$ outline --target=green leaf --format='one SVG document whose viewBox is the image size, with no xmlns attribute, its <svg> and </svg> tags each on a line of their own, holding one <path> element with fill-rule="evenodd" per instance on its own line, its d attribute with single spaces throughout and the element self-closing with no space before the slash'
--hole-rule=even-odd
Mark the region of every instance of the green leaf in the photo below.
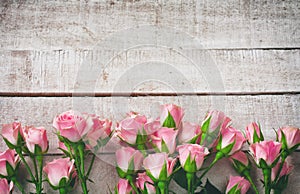
<svg viewBox="0 0 300 194">
<path fill-rule="evenodd" d="M 176 128 L 176 124 L 172 116 L 168 110 L 168 115 L 164 122 L 163 121 L 163 125 L 161 126 L 171 128 Z"/>
<path fill-rule="evenodd" d="M 3 139 L 8 147 L 11 149 L 15 149 L 16 147 L 14 144 L 10 143 L 7 139 L 3 137 Z"/>
<path fill-rule="evenodd" d="M 205 186 L 203 188 L 198 194 L 222 194 L 215 186 L 211 184 L 209 180 L 207 179 Z"/>
</svg>

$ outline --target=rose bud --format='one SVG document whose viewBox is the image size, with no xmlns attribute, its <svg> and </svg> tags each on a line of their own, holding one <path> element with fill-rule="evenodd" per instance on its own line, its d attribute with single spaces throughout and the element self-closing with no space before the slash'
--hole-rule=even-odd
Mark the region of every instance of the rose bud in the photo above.
<svg viewBox="0 0 300 194">
<path fill-rule="evenodd" d="M 181 122 L 184 115 L 184 112 L 182 108 L 173 104 L 164 104 L 166 105 L 161 105 L 161 109 L 160 120 L 162 126 L 165 127 L 179 129 L 181 128 Z"/>
<path fill-rule="evenodd" d="M 246 137 L 249 144 L 251 144 L 265 140 L 264 139 L 264 137 L 262 133 L 260 125 L 254 122 L 252 123 L 250 123 L 246 128 Z"/>
<path fill-rule="evenodd" d="M 177 149 L 179 153 L 179 160 L 181 165 L 183 169 L 187 172 L 193 173 L 198 171 L 202 166 L 203 162 L 205 158 L 209 153 L 208 149 L 197 144 L 185 144 L 177 147 Z"/>
<path fill-rule="evenodd" d="M 141 193 L 154 194 L 156 193 L 156 190 L 153 184 L 154 184 L 152 180 L 151 180 L 149 176 L 147 176 L 145 172 L 143 173 L 138 173 L 137 180 L 136 179 L 137 188 L 138 188 L 143 192 Z"/>
<path fill-rule="evenodd" d="M 291 152 L 297 149 L 300 144 L 300 130 L 299 128 L 291 127 L 285 127 L 278 129 L 277 133 L 279 141 L 282 143 L 282 148 L 287 151 L 290 152 Z"/>
<path fill-rule="evenodd" d="M 133 194 L 134 192 L 131 186 L 130 185 L 128 180 L 124 179 L 119 179 L 118 185 L 117 185 L 115 193 L 118 194 Z"/>
<path fill-rule="evenodd" d="M 51 186 L 57 189 L 59 188 L 57 187 L 65 187 L 68 185 L 61 185 L 62 183 L 66 184 L 70 183 L 72 179 L 75 172 L 74 159 L 70 160 L 70 158 L 58 158 L 60 159 L 55 159 L 51 162 L 47 163 L 47 164 L 43 169 L 43 170 L 47 175 L 48 180 Z M 65 179 L 65 182 L 61 180 Z"/>
<path fill-rule="evenodd" d="M 164 153 L 156 153 L 154 154 L 150 154 L 144 159 L 143 164 L 143 165 L 146 170 L 148 176 L 155 182 L 162 181 L 168 181 L 173 171 L 174 165 L 175 167 L 176 161 L 178 159 L 168 158 L 168 154 Z"/>
<path fill-rule="evenodd" d="M 91 120 L 92 118 L 93 124 L 93 125 L 90 131 L 88 131 L 88 132 L 84 139 L 86 142 L 86 143 L 92 147 L 94 147 L 100 144 L 100 146 L 104 146 L 107 142 L 112 131 L 111 129 L 112 123 L 112 122 L 107 119 L 103 120 L 100 120 L 98 116 L 94 115 L 90 115 Z"/>
<path fill-rule="evenodd" d="M 142 163 L 143 157 L 143 156 L 141 152 L 131 147 L 122 147 L 122 148 L 116 151 L 117 167 L 117 171 L 119 175 L 121 178 L 125 178 L 128 174 L 130 175 L 140 169 Z"/>
<path fill-rule="evenodd" d="M 87 115 L 86 114 L 82 114 L 76 111 L 71 110 L 66 112 L 65 112 L 55 117 L 53 123 L 54 128 L 56 128 L 59 133 L 59 135 L 65 138 L 66 138 L 70 141 L 75 142 L 79 142 L 89 131 L 92 127 L 93 126 L 93 122 L 91 118 Z"/>
<path fill-rule="evenodd" d="M 193 143 L 199 144 L 201 139 L 201 136 L 202 132 L 200 126 L 197 124 L 192 123 L 188 122 L 183 122 L 182 128 L 180 131 L 179 129 L 178 140 L 180 144 L 185 143 L 190 143 L 195 144 Z"/>
<path fill-rule="evenodd" d="M 241 174 L 248 173 L 249 171 L 251 166 L 248 158 L 246 154 L 242 151 L 239 151 L 237 152 L 232 155 L 231 155 L 229 159 L 230 159 L 233 165 L 237 172 Z M 248 172 L 246 172 L 247 170 Z"/>
<path fill-rule="evenodd" d="M 215 145 L 220 133 L 221 129 L 224 128 L 228 127 L 231 121 L 231 119 L 225 116 L 225 115 L 223 112 L 214 110 L 214 111 L 209 112 L 206 116 L 204 121 L 202 123 L 201 127 L 202 135 L 201 140 L 201 144 L 206 146 L 206 147 L 210 148 L 214 145 Z"/>
<path fill-rule="evenodd" d="M 222 128 L 220 138 L 217 146 L 216 149 L 224 154 L 225 156 L 229 156 L 233 154 L 241 149 L 243 145 L 246 140 L 244 137 L 244 135 L 240 131 L 235 129 L 232 127 Z"/>
<path fill-rule="evenodd" d="M 242 177 L 238 176 L 230 176 L 230 177 L 226 190 L 225 194 L 237 193 L 242 194 L 246 194 L 250 187 L 250 185 L 249 181 Z"/>
<path fill-rule="evenodd" d="M 268 168 L 272 167 L 276 164 L 278 160 L 280 155 L 281 143 L 276 142 L 271 140 L 272 141 L 264 141 L 255 143 L 250 145 L 250 153 L 252 154 L 255 161 L 257 165 L 261 168 Z"/>
<path fill-rule="evenodd" d="M 13 182 L 11 181 L 9 185 L 7 179 L 1 178 L 0 179 L 0 194 L 10 194 L 13 189 Z"/>
<path fill-rule="evenodd" d="M 17 122 L 14 122 L 10 124 L 6 124 L 2 125 L 2 135 L 5 141 L 9 148 L 14 149 L 17 145 L 21 143 L 22 139 L 21 135 L 20 137 L 21 131 L 21 123 Z"/>
<path fill-rule="evenodd" d="M 293 165 L 289 164 L 288 160 L 284 160 L 286 161 L 282 164 L 282 162 L 278 162 L 275 166 L 275 167 L 272 168 L 271 175 L 271 180 L 274 182 L 277 175 L 279 179 L 283 177 L 285 178 L 286 176 L 290 175 L 294 167 Z M 283 166 L 282 167 L 281 171 L 279 173 L 280 166 L 281 165 Z"/>
<path fill-rule="evenodd" d="M 134 112 L 130 112 L 128 115 L 128 117 L 121 121 L 118 125 L 116 131 L 118 137 L 123 141 L 130 145 L 133 145 L 145 143 L 146 142 L 137 142 L 141 140 L 139 139 L 147 134 L 146 133 L 144 130 L 144 125 L 146 124 L 147 120 L 147 119 L 144 115 L 140 115 L 140 114 Z"/>
<path fill-rule="evenodd" d="M 159 152 L 163 152 L 170 153 L 170 154 L 174 153 L 176 146 L 176 139 L 178 132 L 178 130 L 174 130 L 173 128 L 161 127 L 155 132 L 151 135 L 150 136 L 151 141 L 154 148 Z"/>
<path fill-rule="evenodd" d="M 0 154 L 0 175 L 5 176 L 3 177 L 10 176 L 14 175 L 14 171 L 15 171 L 17 166 L 18 166 L 19 161 L 19 157 L 14 155 L 17 153 L 13 150 L 9 149 L 1 153 Z"/>
<path fill-rule="evenodd" d="M 23 128 L 23 136 L 25 140 L 26 144 L 27 147 L 30 152 L 33 153 L 39 154 L 47 152 L 48 148 L 48 141 L 46 131 L 43 127 L 39 127 L 27 126 Z M 40 147 L 38 149 L 40 150 L 35 150 L 36 146 Z"/>
</svg>

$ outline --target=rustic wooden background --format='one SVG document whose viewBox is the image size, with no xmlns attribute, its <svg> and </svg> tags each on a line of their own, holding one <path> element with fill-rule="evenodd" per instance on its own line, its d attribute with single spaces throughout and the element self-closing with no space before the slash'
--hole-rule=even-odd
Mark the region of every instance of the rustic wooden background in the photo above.
<svg viewBox="0 0 300 194">
<path fill-rule="evenodd" d="M 52 133 L 52 120 L 56 114 L 72 109 L 98 114 L 116 121 L 123 118 L 126 112 L 133 110 L 155 117 L 158 113 L 158 105 L 164 103 L 177 103 L 186 109 L 185 120 L 201 122 L 206 112 L 212 109 L 222 110 L 233 119 L 234 126 L 243 130 L 247 124 L 253 121 L 260 121 L 267 138 L 274 138 L 273 128 L 288 125 L 300 126 L 300 81 L 300 2 L 296 0 L 285 0 L 281 1 L 265 0 L 259 1 L 237 0 L 224 1 L 218 0 L 148 0 L 67 1 L 1 0 L 0 15 L 0 105 L 1 111 L 0 120 L 1 124 L 19 121 L 26 125 L 45 126 L 49 132 L 50 148 L 47 158 L 51 160 L 60 156 L 57 150 L 57 139 Z M 97 159 L 92 177 L 95 183 L 88 184 L 92 193 L 106 193 L 117 183 L 117 176 L 113 164 L 113 150 L 104 150 Z M 235 174 L 228 162 L 224 160 L 212 170 L 209 176 L 220 189 L 224 189 L 229 174 Z M 289 187 L 284 193 L 296 194 L 300 193 L 300 152 L 293 154 L 295 170 L 290 179 Z M 5 145 L 1 142 L 1 150 L 5 150 Z M 53 192 L 46 187 L 47 194 Z M 73 193 L 81 193 L 79 189 Z"/>
</svg>

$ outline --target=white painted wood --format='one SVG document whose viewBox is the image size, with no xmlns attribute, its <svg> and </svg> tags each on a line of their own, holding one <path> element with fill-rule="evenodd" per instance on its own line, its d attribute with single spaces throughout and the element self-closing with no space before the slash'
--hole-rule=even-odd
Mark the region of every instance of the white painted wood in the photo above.
<svg viewBox="0 0 300 194">
<path fill-rule="evenodd" d="M 9 123 L 17 120 L 25 125 L 44 126 L 48 131 L 50 146 L 50 153 L 55 153 L 57 145 L 57 137 L 51 131 L 53 130 L 52 125 L 53 118 L 58 114 L 73 108 L 82 112 L 96 113 L 103 118 L 108 118 L 112 120 L 116 123 L 125 117 L 127 112 L 132 111 L 143 113 L 148 117 L 152 117 L 156 118 L 159 114 L 159 105 L 165 103 L 175 103 L 181 106 L 185 109 L 185 115 L 184 120 L 188 121 L 201 123 L 207 111 L 215 109 L 225 112 L 232 119 L 234 127 L 243 130 L 250 122 L 257 121 L 261 123 L 266 139 L 275 138 L 273 130 L 286 125 L 300 126 L 299 111 L 300 95 L 283 95 L 281 96 L 214 96 L 216 97 L 208 96 L 152 97 L 107 97 L 103 98 L 83 97 L 68 97 L 64 98 L 42 97 L 38 98 L 24 97 L 14 97 L 16 98 L 4 97 L 0 97 L 0 108 L 2 113 L 0 116 L 0 124 Z M 0 147 L 4 147 L 2 140 Z M 110 152 L 115 150 L 103 150 Z"/>
<path fill-rule="evenodd" d="M 294 50 L 192 50 L 180 51 L 164 48 L 146 47 L 132 49 L 119 53 L 115 51 L 98 50 L 90 51 L 71 50 L 57 51 L 0 51 L 0 92 L 13 93 L 13 92 L 48 93 L 80 92 L 97 93 L 130 93 L 134 92 L 141 93 L 199 93 L 230 92 L 235 93 L 246 92 L 287 92 L 300 91 L 300 50 Z"/>
<path fill-rule="evenodd" d="M 168 28 L 173 29 L 173 33 L 166 37 L 169 41 L 174 40 L 175 30 L 196 38 L 200 41 L 204 48 L 274 48 L 299 47 L 300 39 L 299 29 L 300 5 L 298 1 L 275 1 L 270 0 L 264 1 L 231 0 L 226 2 L 219 0 L 204 0 L 198 1 L 194 0 L 182 1 L 173 0 L 169 1 L 164 0 L 160 1 L 153 0 L 149 1 L 82 1 L 29 1 L 23 2 L 13 1 L 1 2 L 0 48 L 13 50 L 44 49 L 65 49 L 76 48 L 85 49 L 93 47 L 98 42 L 126 29 L 132 28 L 136 29 L 148 25 L 154 25 L 160 28 Z M 119 42 L 110 42 L 115 46 Z"/>
</svg>

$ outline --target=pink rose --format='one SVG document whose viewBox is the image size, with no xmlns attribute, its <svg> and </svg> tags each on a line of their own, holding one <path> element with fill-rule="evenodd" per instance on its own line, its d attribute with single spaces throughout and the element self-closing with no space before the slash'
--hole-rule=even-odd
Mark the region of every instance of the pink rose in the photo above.
<svg viewBox="0 0 300 194">
<path fill-rule="evenodd" d="M 126 142 L 132 145 L 134 145 L 138 142 L 136 142 L 138 134 L 144 134 L 144 131 L 143 131 L 145 123 L 147 122 L 147 118 L 143 115 L 138 114 L 138 113 L 131 112 L 127 115 L 129 116 L 123 120 L 119 123 L 116 131 L 119 138 L 125 142 Z"/>
<path fill-rule="evenodd" d="M 239 162 L 245 166 L 247 166 L 245 167 L 249 166 L 249 160 L 246 154 L 246 153 L 243 152 L 243 151 L 239 151 L 230 156 L 230 160 L 234 163 L 236 163 L 233 161 L 237 161 Z"/>
<path fill-rule="evenodd" d="M 142 163 L 143 157 L 142 153 L 139 151 L 131 147 L 122 147 L 122 148 L 116 151 L 117 167 L 121 169 L 124 172 L 119 172 L 119 173 L 122 179 L 123 178 L 122 175 L 123 173 L 127 173 L 128 171 L 132 171 L 132 170 L 136 171 L 140 169 Z"/>
<path fill-rule="evenodd" d="M 198 124 L 187 122 L 183 122 L 182 129 L 179 131 L 178 138 L 179 143 L 195 143 L 199 144 L 201 139 L 201 136 L 202 132 L 200 126 Z"/>
<path fill-rule="evenodd" d="M 177 149 L 179 153 L 179 160 L 181 164 L 181 165 L 186 172 L 193 172 L 191 173 L 198 171 L 202 166 L 203 162 L 205 158 L 209 153 L 208 149 L 197 144 L 183 144 L 185 145 L 178 146 Z M 189 160 L 186 159 L 190 158 L 189 159 Z"/>
<path fill-rule="evenodd" d="M 18 141 L 18 135 L 21 130 L 21 123 L 17 122 L 13 122 L 15 123 L 7 124 L 2 125 L 2 134 L 3 138 L 5 138 L 9 143 L 13 145 L 17 145 Z"/>
<path fill-rule="evenodd" d="M 279 141 L 282 143 L 283 147 L 286 147 L 288 149 L 297 149 L 297 148 L 300 144 L 300 130 L 299 128 L 291 127 L 285 127 L 278 129 L 278 131 L 277 132 Z M 285 138 L 285 140 L 284 141 L 283 134 Z"/>
<path fill-rule="evenodd" d="M 82 114 L 76 111 L 71 110 L 66 112 L 65 112 L 55 117 L 53 124 L 54 128 L 56 128 L 60 133 L 60 135 L 68 139 L 73 142 L 77 142 L 81 140 L 84 135 L 86 135 L 93 125 L 93 122 L 91 118 L 87 115 Z"/>
<path fill-rule="evenodd" d="M 117 189 L 116 193 L 119 194 L 132 194 L 133 192 L 133 190 L 128 181 L 129 180 L 123 179 L 119 179 L 119 181 L 116 189 Z"/>
<path fill-rule="evenodd" d="M 173 128 L 161 127 L 155 132 L 151 135 L 150 134 L 150 138 L 154 147 L 158 149 L 161 152 L 166 152 L 171 154 L 174 153 L 176 146 L 176 139 L 178 131 L 179 130 L 174 130 Z"/>
<path fill-rule="evenodd" d="M 181 128 L 181 122 L 184 115 L 184 112 L 182 108 L 173 104 L 164 104 L 166 105 L 161 105 L 161 110 L 160 119 L 161 125 L 165 127 L 176 128 L 176 129 Z M 171 119 L 166 119 L 169 118 Z"/>
<path fill-rule="evenodd" d="M 287 161 L 285 161 L 279 175 L 279 178 L 285 176 L 289 175 L 292 171 L 294 167 L 293 165 L 289 164 L 289 162 Z M 279 172 L 278 173 L 281 163 L 283 162 L 279 162 L 275 165 L 276 166 L 272 168 L 271 175 L 271 180 L 274 181 L 276 176 Z"/>
<path fill-rule="evenodd" d="M 26 143 L 26 145 L 28 149 L 31 153 L 35 153 L 35 145 L 38 145 L 41 149 L 42 153 L 44 153 L 47 151 L 48 147 L 48 141 L 46 131 L 43 127 L 39 127 L 27 126 L 23 128 L 23 136 Z"/>
<path fill-rule="evenodd" d="M 214 110 L 212 111 L 211 111 L 206 115 L 205 119 L 202 123 L 201 130 L 202 128 L 202 132 L 206 133 L 210 133 L 209 134 L 217 130 L 218 131 L 222 128 L 226 128 L 229 124 L 231 120 L 228 116 L 227 118 L 224 113 L 220 111 Z"/>
<path fill-rule="evenodd" d="M 15 169 L 19 161 L 19 157 L 14 155 L 17 153 L 14 150 L 8 149 L 7 150 L 1 153 L 0 154 L 0 175 L 6 176 L 10 176 L 7 171 L 6 165 L 7 161 L 9 165 L 11 165 L 12 168 Z"/>
<path fill-rule="evenodd" d="M 13 182 L 11 181 L 9 185 L 7 179 L 4 179 L 0 178 L 0 194 L 10 194 L 13 188 Z"/>
<path fill-rule="evenodd" d="M 264 141 L 255 143 L 250 145 L 250 151 L 253 156 L 255 161 L 261 168 L 265 168 L 265 166 L 261 166 L 260 160 L 264 160 L 269 167 L 273 164 L 280 155 L 281 143 L 276 142 L 271 140 L 272 141 Z"/>
<path fill-rule="evenodd" d="M 244 177 L 236 176 L 230 176 L 230 177 L 226 190 L 226 194 L 229 193 L 235 193 L 246 194 L 246 193 L 249 189 L 250 188 L 250 184 L 248 180 L 247 181 Z"/>
<path fill-rule="evenodd" d="M 47 163 L 47 164 L 43 169 L 47 175 L 49 182 L 52 186 L 57 187 L 58 187 L 61 180 L 61 179 L 66 178 L 67 181 L 71 178 L 75 170 L 74 161 L 75 160 L 70 160 L 70 158 L 58 158 L 60 159 L 55 159 L 51 162 Z"/>
<path fill-rule="evenodd" d="M 144 159 L 143 164 L 143 165 L 146 170 L 149 177 L 154 181 L 161 180 L 159 181 L 164 181 L 170 177 L 173 171 L 174 165 L 175 167 L 176 161 L 178 159 L 168 158 L 168 154 L 164 153 L 156 153 L 154 154 L 150 154 Z M 163 171 L 163 169 L 166 169 L 166 171 Z"/>
<path fill-rule="evenodd" d="M 223 128 L 221 131 L 220 142 L 218 143 L 217 150 L 221 151 L 223 154 L 227 155 L 231 155 L 240 150 L 246 140 L 244 137 L 244 136 L 241 131 L 237 130 L 232 127 L 226 127 L 228 128 Z M 232 147 L 229 145 L 233 145 Z"/>
<path fill-rule="evenodd" d="M 112 129 L 111 131 L 112 122 L 107 119 L 103 120 L 100 120 L 98 116 L 94 115 L 90 115 L 91 118 L 93 122 L 93 125 L 90 131 L 88 131 L 87 136 L 86 134 L 85 140 L 91 147 L 95 147 L 98 143 L 97 141 L 99 140 L 103 140 L 109 138 L 110 133 L 111 135 Z"/>
<path fill-rule="evenodd" d="M 138 173 L 137 180 L 136 179 L 137 188 L 138 188 L 142 191 L 146 193 L 146 190 L 148 194 L 155 194 L 156 192 L 156 190 L 154 186 L 152 185 L 154 184 L 152 180 L 151 180 L 149 176 L 147 176 L 145 172 L 143 173 Z"/>
<path fill-rule="evenodd" d="M 257 123 L 253 122 L 254 123 L 250 123 L 246 128 L 246 137 L 249 143 L 250 144 L 251 144 L 265 140 L 264 139 L 264 138 L 259 125 Z"/>
</svg>

